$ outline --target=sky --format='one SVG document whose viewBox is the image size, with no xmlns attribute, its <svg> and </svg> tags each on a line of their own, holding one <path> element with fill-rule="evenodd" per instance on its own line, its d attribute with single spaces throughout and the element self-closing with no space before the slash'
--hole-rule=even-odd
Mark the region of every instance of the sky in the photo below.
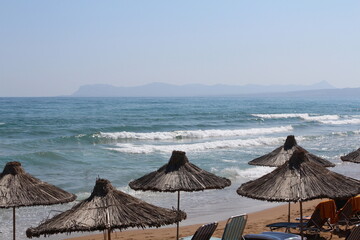
<svg viewBox="0 0 360 240">
<path fill-rule="evenodd" d="M 56 96 L 73 94 L 81 85 L 94 84 L 108 84 L 116 86 L 136 86 L 154 82 L 160 82 L 180 85 L 194 83 L 210 85 L 219 83 L 233 85 L 257 84 L 261 85 L 278 84 L 294 84 L 309 85 L 325 80 L 337 88 L 360 87 L 360 1 L 308 0 L 297 1 L 261 0 L 234 1 L 202 0 L 129 0 L 103 1 L 81 0 L 16 0 L 12 1 L 0 0 L 0 97 L 16 96 Z"/>
</svg>

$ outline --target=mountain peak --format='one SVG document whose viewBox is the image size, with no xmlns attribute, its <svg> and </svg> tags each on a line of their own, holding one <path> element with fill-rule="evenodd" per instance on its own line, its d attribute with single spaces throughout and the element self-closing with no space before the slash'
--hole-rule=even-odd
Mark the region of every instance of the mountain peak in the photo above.
<svg viewBox="0 0 360 240">
<path fill-rule="evenodd" d="M 322 81 L 311 85 L 259 85 L 252 84 L 242 85 L 229 85 L 221 84 L 211 85 L 195 84 L 177 85 L 159 82 L 155 82 L 139 86 L 131 87 L 120 87 L 104 84 L 83 85 L 71 96 L 78 97 L 178 97 L 201 96 L 211 96 L 242 95 L 249 94 L 272 93 L 277 93 L 295 91 L 315 90 L 324 89 L 333 89 L 335 88 L 326 81 Z"/>
</svg>

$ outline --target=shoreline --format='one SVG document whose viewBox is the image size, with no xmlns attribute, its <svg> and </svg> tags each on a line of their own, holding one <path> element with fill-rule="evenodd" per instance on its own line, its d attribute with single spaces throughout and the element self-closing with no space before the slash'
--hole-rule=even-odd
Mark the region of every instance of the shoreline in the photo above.
<svg viewBox="0 0 360 240">
<path fill-rule="evenodd" d="M 243 234 L 259 233 L 270 230 L 264 226 L 270 223 L 281 221 L 287 221 L 288 204 L 285 203 L 282 205 L 255 212 L 249 213 L 248 216 L 248 220 Z M 136 229 L 132 229 L 121 231 L 116 231 L 112 233 L 112 240 L 174 240 L 176 233 L 176 227 L 160 227 L 162 228 Z M 74 237 L 69 236 L 64 240 L 104 240 L 104 233 L 90 233 L 86 236 Z M 180 226 L 180 237 L 188 236 L 194 234 L 197 228 L 203 224 L 211 222 L 211 221 L 200 224 L 196 224 L 185 226 Z M 311 215 L 315 207 L 321 200 L 311 200 L 313 201 L 303 202 L 304 216 Z M 221 220 L 213 236 L 217 237 L 221 237 L 227 220 Z M 295 219 L 295 216 L 299 216 L 299 203 L 291 204 L 291 219 Z M 344 239 L 344 233 L 337 234 L 332 234 L 332 240 Z M 322 232 L 319 239 L 329 239 L 331 235 L 329 232 L 325 233 Z M 294 230 L 291 232 L 297 234 L 298 232 Z"/>
</svg>

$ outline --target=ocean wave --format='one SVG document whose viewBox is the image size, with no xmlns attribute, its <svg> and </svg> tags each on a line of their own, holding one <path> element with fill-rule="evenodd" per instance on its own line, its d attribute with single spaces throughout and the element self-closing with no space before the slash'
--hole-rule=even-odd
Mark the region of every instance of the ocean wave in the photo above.
<svg viewBox="0 0 360 240">
<path fill-rule="evenodd" d="M 224 160 L 220 160 L 220 161 L 228 163 L 235 163 L 238 161 L 234 160 L 230 160 L 222 159 Z"/>
<path fill-rule="evenodd" d="M 0 121 L 0 126 L 3 125 L 5 125 L 7 123 L 1 122 Z"/>
<path fill-rule="evenodd" d="M 270 145 L 283 144 L 285 138 L 281 137 L 274 137 L 272 138 L 268 137 L 266 138 L 244 139 L 215 141 L 198 143 L 186 144 L 164 145 L 141 145 L 126 143 L 117 143 L 115 147 L 106 148 L 106 149 L 125 153 L 140 154 L 147 154 L 155 152 L 171 152 L 174 150 L 178 150 L 188 152 L 212 150 L 213 149 L 227 149 L 245 147 L 243 148 L 257 146 Z"/>
<path fill-rule="evenodd" d="M 339 117 L 341 116 L 335 115 L 310 115 L 307 117 L 302 118 L 307 121 L 315 121 L 319 122 L 328 121 L 335 121 L 341 118 Z"/>
<path fill-rule="evenodd" d="M 263 128 L 238 129 L 230 130 L 218 130 L 214 129 L 206 130 L 193 130 L 183 131 L 161 132 L 138 133 L 134 132 L 125 132 L 127 131 L 109 133 L 101 132 L 97 134 L 94 134 L 94 137 L 97 137 L 116 140 L 123 139 L 151 140 L 161 140 L 184 139 L 199 139 L 204 138 L 227 137 L 232 137 L 253 135 L 278 133 L 283 132 L 288 132 L 293 130 L 293 126 L 290 125 L 286 126 L 275 127 Z"/>
<path fill-rule="evenodd" d="M 305 113 L 303 114 L 289 114 L 283 113 L 285 114 L 252 114 L 252 116 L 259 117 L 265 119 L 273 119 L 290 118 L 305 118 L 309 117 L 309 114 Z"/>
<path fill-rule="evenodd" d="M 247 181 L 249 180 L 253 180 L 259 178 L 268 173 L 269 173 L 275 169 L 271 167 L 259 166 L 255 166 L 257 167 L 253 167 L 245 169 L 241 169 L 236 167 L 232 167 L 226 168 L 221 171 L 222 174 L 230 178 L 235 179 L 243 179 Z"/>
<path fill-rule="evenodd" d="M 265 119 L 272 119 L 293 118 L 299 118 L 304 120 L 307 121 L 319 122 L 323 124 L 334 125 L 356 124 L 360 124 L 360 116 L 356 115 L 357 116 L 351 116 L 329 115 L 320 115 L 304 113 L 302 114 L 251 114 L 254 116 L 259 117 Z"/>
<path fill-rule="evenodd" d="M 337 120 L 333 121 L 329 120 L 325 121 L 321 121 L 321 123 L 332 125 L 338 125 L 355 124 L 360 124 L 360 119 L 345 119 L 341 120 Z"/>
<path fill-rule="evenodd" d="M 317 115 L 313 114 L 311 115 L 307 113 L 297 114 L 288 114 L 284 113 L 286 114 L 251 114 L 254 116 L 266 119 L 273 119 L 292 118 L 300 118 L 307 121 L 322 121 L 333 120 L 337 120 L 341 117 L 337 115 Z"/>
<path fill-rule="evenodd" d="M 76 195 L 77 196 L 76 201 L 81 201 L 87 199 L 91 194 L 91 192 L 77 192 Z"/>
</svg>

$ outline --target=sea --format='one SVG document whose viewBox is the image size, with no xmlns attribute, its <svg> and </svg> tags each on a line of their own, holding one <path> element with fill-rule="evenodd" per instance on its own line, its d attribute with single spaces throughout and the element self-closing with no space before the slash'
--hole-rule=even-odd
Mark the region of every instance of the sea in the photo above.
<svg viewBox="0 0 360 240">
<path fill-rule="evenodd" d="M 339 157 L 360 148 L 360 98 L 323 96 L 318 98 L 312 97 L 303 98 L 261 97 L 210 97 L 164 98 L 76 98 L 64 97 L 42 98 L 0 98 L 0 169 L 9 161 L 19 161 L 28 173 L 44 181 L 57 186 L 77 195 L 77 200 L 69 204 L 18 208 L 16 212 L 17 239 L 26 239 L 26 228 L 33 227 L 58 213 L 71 208 L 75 204 L 89 196 L 98 177 L 108 179 L 119 190 L 158 206 L 172 208 L 177 206 L 177 193 L 167 193 L 134 191 L 128 187 L 129 182 L 157 169 L 167 163 L 173 150 L 185 151 L 190 162 L 205 170 L 230 179 L 232 183 L 230 187 L 220 190 L 207 190 L 199 192 L 181 192 L 180 208 L 186 212 L 188 217 L 180 226 L 226 219 L 233 215 L 253 212 L 281 204 L 255 200 L 239 196 L 236 191 L 241 184 L 271 172 L 274 168 L 248 165 L 248 161 L 263 155 L 282 145 L 288 135 L 294 135 L 298 144 L 310 152 L 333 162 L 336 166 L 330 170 L 355 178 L 360 179 L 360 165 L 341 161 Z M 12 235 L 12 209 L 0 209 L 0 239 L 9 240 Z M 74 233 L 70 235 L 60 234 L 38 239 L 64 239 L 80 235 L 83 233 Z"/>
</svg>

